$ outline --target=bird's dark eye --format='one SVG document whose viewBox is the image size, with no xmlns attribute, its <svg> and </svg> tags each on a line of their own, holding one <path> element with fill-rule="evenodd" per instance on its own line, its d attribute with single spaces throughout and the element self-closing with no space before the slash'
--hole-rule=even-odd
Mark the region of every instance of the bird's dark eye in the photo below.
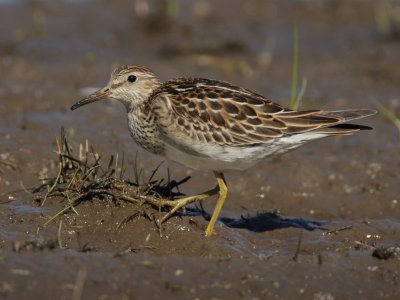
<svg viewBox="0 0 400 300">
<path fill-rule="evenodd" d="M 137 79 L 138 78 L 134 75 L 129 75 L 128 77 L 128 81 L 132 83 L 136 81 Z"/>
</svg>

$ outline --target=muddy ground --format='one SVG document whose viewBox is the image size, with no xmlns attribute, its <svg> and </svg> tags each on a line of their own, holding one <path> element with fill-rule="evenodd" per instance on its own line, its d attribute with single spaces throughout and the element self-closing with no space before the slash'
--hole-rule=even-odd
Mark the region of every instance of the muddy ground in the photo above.
<svg viewBox="0 0 400 300">
<path fill-rule="evenodd" d="M 132 211 L 132 204 L 101 200 L 86 201 L 76 207 L 77 215 L 70 211 L 44 227 L 48 219 L 66 206 L 66 199 L 50 198 L 40 207 L 34 196 L 20 189 L 39 186 L 41 178 L 57 176 L 57 160 L 55 140 L 64 125 L 74 147 L 88 139 L 102 157 L 124 153 L 126 165 L 133 164 L 137 153 L 139 165 L 148 177 L 163 159 L 139 149 L 129 137 L 124 108 L 117 103 L 100 103 L 72 112 L 68 108 L 92 87 L 99 87 L 107 82 L 111 68 L 124 63 L 144 65 L 152 68 L 163 80 L 177 76 L 193 76 L 223 79 L 254 90 L 288 106 L 290 95 L 294 23 L 298 24 L 300 40 L 300 78 L 307 78 L 307 87 L 302 108 L 342 109 L 347 108 L 374 108 L 373 100 L 379 101 L 400 115 L 400 43 L 398 22 L 385 15 L 385 1 L 169 1 L 167 7 L 157 1 L 0 1 L 0 190 L 0 298 L 11 299 L 182 299 L 398 299 L 400 295 L 400 256 L 384 260 L 372 256 L 375 247 L 400 247 L 400 137 L 396 127 L 381 114 L 361 121 L 375 129 L 348 137 L 332 138 L 315 142 L 282 157 L 266 161 L 247 171 L 226 173 L 230 192 L 214 237 L 206 239 L 202 234 L 216 199 L 204 201 L 205 214 L 193 209 L 188 216 L 175 216 L 165 223 L 160 231 L 151 220 L 142 215 L 123 223 Z M 179 189 L 188 195 L 203 191 L 214 185 L 212 173 L 195 172 L 171 162 L 165 162 L 156 177 L 181 179 L 188 175 L 193 177 Z M 400 4 L 394 0 L 388 11 L 395 13 Z M 128 168 L 125 175 L 132 178 L 134 171 Z"/>
</svg>

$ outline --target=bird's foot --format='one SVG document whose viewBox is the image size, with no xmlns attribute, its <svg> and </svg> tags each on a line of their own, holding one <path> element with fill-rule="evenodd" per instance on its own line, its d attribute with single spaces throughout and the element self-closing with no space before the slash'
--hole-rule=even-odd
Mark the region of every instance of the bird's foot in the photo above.
<svg viewBox="0 0 400 300">
<path fill-rule="evenodd" d="M 159 205 L 163 207 L 167 206 L 171 207 L 171 210 L 159 221 L 159 225 L 165 221 L 169 218 L 176 212 L 180 209 L 185 209 L 186 206 L 191 203 L 202 200 L 211 196 L 218 194 L 219 190 L 219 189 L 218 185 L 216 187 L 204 193 L 193 196 L 183 198 L 175 200 L 159 200 Z"/>
<path fill-rule="evenodd" d="M 211 236 L 216 234 L 216 230 L 215 232 L 214 228 L 211 228 L 208 226 L 205 231 L 205 237 L 211 237 Z"/>
</svg>

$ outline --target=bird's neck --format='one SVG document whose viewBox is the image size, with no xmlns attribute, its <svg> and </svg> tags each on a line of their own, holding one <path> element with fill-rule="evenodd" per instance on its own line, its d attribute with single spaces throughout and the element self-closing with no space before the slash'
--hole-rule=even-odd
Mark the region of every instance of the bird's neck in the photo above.
<svg viewBox="0 0 400 300">
<path fill-rule="evenodd" d="M 138 128 L 151 127 L 155 126 L 155 116 L 151 111 L 151 109 L 147 102 L 143 102 L 135 105 L 130 106 L 128 112 L 128 118 L 132 124 L 136 124 L 135 126 Z"/>
<path fill-rule="evenodd" d="M 130 131 L 131 135 L 136 142 L 145 149 L 156 154 L 160 154 L 163 152 L 162 143 L 161 145 L 158 139 L 159 132 L 156 121 L 156 117 L 154 113 L 152 113 L 148 105 L 143 104 L 138 106 L 133 107 L 128 113 L 128 124 Z"/>
</svg>

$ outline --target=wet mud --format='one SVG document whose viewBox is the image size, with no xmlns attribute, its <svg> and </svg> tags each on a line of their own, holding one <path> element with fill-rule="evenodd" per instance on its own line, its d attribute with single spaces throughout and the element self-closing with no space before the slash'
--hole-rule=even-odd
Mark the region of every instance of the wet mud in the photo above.
<svg viewBox="0 0 400 300">
<path fill-rule="evenodd" d="M 215 204 L 215 198 L 203 201 L 203 207 L 191 205 L 186 214 L 172 217 L 159 228 L 154 221 L 165 213 L 149 208 L 138 211 L 138 205 L 106 198 L 85 201 L 47 224 L 48 220 L 69 204 L 65 198 L 49 197 L 41 207 L 29 188 L 39 186 L 44 178 L 57 177 L 58 161 L 56 139 L 63 125 L 75 150 L 88 141 L 105 161 L 112 155 L 124 156 L 127 179 L 135 176 L 134 164 L 144 170 L 143 178 L 148 178 L 163 159 L 139 149 L 130 138 L 126 123 L 125 109 L 119 103 L 103 102 L 72 112 L 68 108 L 93 87 L 100 87 L 107 82 L 111 68 L 123 64 L 147 65 L 164 80 L 181 75 L 222 79 L 252 89 L 284 105 L 289 105 L 291 80 L 294 23 L 299 29 L 299 77 L 308 79 L 302 108 L 333 110 L 349 108 L 374 108 L 374 101 L 378 101 L 400 116 L 400 45 L 398 19 L 385 15 L 386 1 L 265 1 L 169 1 L 167 6 L 158 1 L 115 1 L 0 1 L 0 192 L 0 299 L 24 299 L 38 297 L 42 299 L 279 299 L 394 299 L 400 298 L 400 187 L 400 137 L 397 128 L 382 113 L 360 122 L 375 128 L 352 136 L 320 140 L 280 157 L 268 160 L 247 171 L 226 173 L 229 195 L 216 228 L 217 236 L 205 239 L 203 233 Z M 179 191 L 187 195 L 204 191 L 215 185 L 212 172 L 196 172 L 171 162 L 163 162 L 155 178 L 191 179 L 179 186 Z M 399 10 L 399 4 L 394 0 L 389 11 Z"/>
</svg>

